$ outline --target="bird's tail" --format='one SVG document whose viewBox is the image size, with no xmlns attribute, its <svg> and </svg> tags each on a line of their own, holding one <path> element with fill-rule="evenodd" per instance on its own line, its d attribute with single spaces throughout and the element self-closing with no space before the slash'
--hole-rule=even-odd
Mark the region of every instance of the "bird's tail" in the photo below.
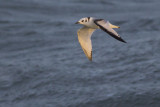
<svg viewBox="0 0 160 107">
<path fill-rule="evenodd" d="M 118 26 L 114 25 L 109 22 L 109 26 L 112 28 L 121 28 Z"/>
</svg>

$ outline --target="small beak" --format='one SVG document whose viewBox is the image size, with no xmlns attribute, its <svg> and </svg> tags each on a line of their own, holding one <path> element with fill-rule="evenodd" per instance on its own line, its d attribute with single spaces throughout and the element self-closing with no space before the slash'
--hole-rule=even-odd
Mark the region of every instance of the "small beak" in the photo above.
<svg viewBox="0 0 160 107">
<path fill-rule="evenodd" d="M 81 24 L 78 22 L 74 23 L 77 24 Z"/>
</svg>

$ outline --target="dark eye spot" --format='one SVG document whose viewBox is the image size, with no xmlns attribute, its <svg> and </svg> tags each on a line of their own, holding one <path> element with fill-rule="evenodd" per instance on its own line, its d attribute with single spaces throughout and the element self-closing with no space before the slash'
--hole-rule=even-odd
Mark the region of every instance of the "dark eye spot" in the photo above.
<svg viewBox="0 0 160 107">
<path fill-rule="evenodd" d="M 87 20 L 84 21 L 87 22 Z"/>
<path fill-rule="evenodd" d="M 83 19 L 82 22 L 84 21 Z"/>
</svg>

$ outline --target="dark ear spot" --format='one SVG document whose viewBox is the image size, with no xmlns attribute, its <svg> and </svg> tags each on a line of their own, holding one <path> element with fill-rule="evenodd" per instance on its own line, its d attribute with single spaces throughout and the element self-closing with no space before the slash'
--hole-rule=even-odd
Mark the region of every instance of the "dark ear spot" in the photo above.
<svg viewBox="0 0 160 107">
<path fill-rule="evenodd" d="M 88 22 L 90 19 L 90 17 L 88 17 Z"/>
</svg>

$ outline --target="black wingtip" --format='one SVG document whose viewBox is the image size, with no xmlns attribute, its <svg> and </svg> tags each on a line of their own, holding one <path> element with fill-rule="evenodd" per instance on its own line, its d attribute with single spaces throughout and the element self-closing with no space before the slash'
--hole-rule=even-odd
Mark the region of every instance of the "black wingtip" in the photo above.
<svg viewBox="0 0 160 107">
<path fill-rule="evenodd" d="M 120 37 L 119 39 L 118 37 L 118 40 L 124 43 L 128 43 L 125 41 Z"/>
<path fill-rule="evenodd" d="M 92 63 L 92 50 L 91 52 L 91 57 L 88 57 L 88 58 Z"/>
</svg>

